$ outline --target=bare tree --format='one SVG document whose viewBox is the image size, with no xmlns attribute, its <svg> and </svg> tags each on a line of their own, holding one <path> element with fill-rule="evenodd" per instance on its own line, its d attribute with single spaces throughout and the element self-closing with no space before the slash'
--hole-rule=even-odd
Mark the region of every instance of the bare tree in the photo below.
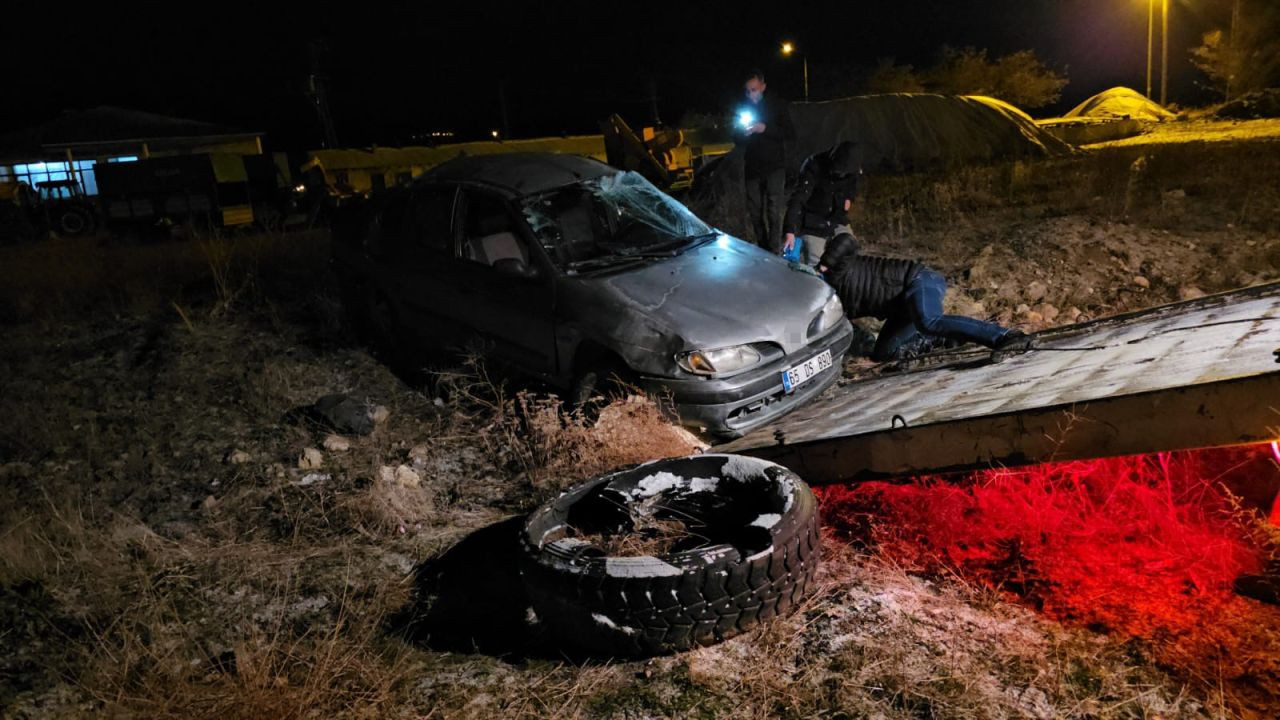
<svg viewBox="0 0 1280 720">
<path fill-rule="evenodd" d="M 925 85 L 932 91 L 953 94 L 990 95 L 1024 108 L 1037 108 L 1056 102 L 1068 81 L 1066 75 L 1058 73 L 1047 67 L 1029 50 L 1020 51 L 992 60 L 988 58 L 987 51 L 973 48 L 944 48 L 941 62 L 925 73 Z"/>
<path fill-rule="evenodd" d="M 1280 8 L 1269 0 L 1231 0 L 1230 24 L 1224 28 L 1216 28 L 1203 35 L 1201 44 L 1191 50 L 1191 61 L 1209 79 L 1208 86 L 1223 96 L 1228 101 L 1245 93 L 1280 84 Z"/>
<path fill-rule="evenodd" d="M 883 58 L 878 61 L 877 65 L 868 75 L 865 89 L 868 94 L 901 93 L 917 93 L 924 92 L 925 88 L 919 76 L 911 65 L 896 65 L 893 58 Z"/>
</svg>

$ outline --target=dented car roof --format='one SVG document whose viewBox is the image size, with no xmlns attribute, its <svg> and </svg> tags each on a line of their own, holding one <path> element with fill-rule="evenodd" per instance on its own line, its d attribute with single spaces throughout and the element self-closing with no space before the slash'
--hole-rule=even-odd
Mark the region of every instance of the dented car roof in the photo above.
<svg viewBox="0 0 1280 720">
<path fill-rule="evenodd" d="M 595 160 L 574 155 L 547 153 L 521 153 L 517 154 L 460 157 L 445 163 L 420 176 L 417 182 L 473 182 L 485 184 L 515 196 L 534 195 L 585 180 L 616 174 L 620 171 Z"/>
</svg>

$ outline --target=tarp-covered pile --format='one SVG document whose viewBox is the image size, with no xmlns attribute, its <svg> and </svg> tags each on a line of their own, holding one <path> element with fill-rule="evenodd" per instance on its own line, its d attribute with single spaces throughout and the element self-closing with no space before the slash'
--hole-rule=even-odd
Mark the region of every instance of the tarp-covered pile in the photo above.
<svg viewBox="0 0 1280 720">
<path fill-rule="evenodd" d="M 865 173 L 913 171 L 1008 159 L 1042 158 L 1071 154 L 1071 146 L 1040 129 L 1029 116 L 1007 103 L 988 97 L 921 94 L 887 94 L 811 103 L 793 103 L 792 116 L 797 132 L 797 141 L 788 153 L 793 172 L 806 157 L 846 140 L 857 142 Z M 746 220 L 742 150 L 738 147 L 698 177 L 690 202 L 698 213 L 718 227 L 747 239 L 753 239 Z"/>
<path fill-rule="evenodd" d="M 791 107 L 798 138 L 793 156 L 797 163 L 812 154 L 846 140 L 859 142 L 864 170 L 915 170 L 1010 158 L 1043 157 L 1071 153 L 1067 145 L 1040 130 L 1027 114 L 1008 104 L 989 97 L 916 94 L 888 94 L 812 103 L 796 103 Z"/>
<path fill-rule="evenodd" d="M 1134 90 L 1124 87 L 1115 87 L 1093 96 L 1089 98 L 1064 115 L 1068 118 L 1084 117 L 1126 118 L 1154 122 L 1171 120 L 1175 117 L 1173 113 Z"/>
</svg>

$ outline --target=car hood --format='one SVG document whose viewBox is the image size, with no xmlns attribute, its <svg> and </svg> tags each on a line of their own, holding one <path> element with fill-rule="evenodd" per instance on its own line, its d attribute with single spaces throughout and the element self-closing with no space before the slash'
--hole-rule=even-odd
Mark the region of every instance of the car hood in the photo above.
<svg viewBox="0 0 1280 720">
<path fill-rule="evenodd" d="M 671 354 L 694 349 L 710 349 L 755 342 L 775 342 L 789 354 L 805 346 L 811 339 L 805 336 L 810 323 L 834 291 L 820 278 L 794 268 L 782 259 L 735 238 L 725 235 L 681 254 L 614 273 L 580 279 L 582 291 L 593 297 L 578 299 L 587 306 L 578 317 L 606 323 L 597 330 L 622 343 Z"/>
</svg>

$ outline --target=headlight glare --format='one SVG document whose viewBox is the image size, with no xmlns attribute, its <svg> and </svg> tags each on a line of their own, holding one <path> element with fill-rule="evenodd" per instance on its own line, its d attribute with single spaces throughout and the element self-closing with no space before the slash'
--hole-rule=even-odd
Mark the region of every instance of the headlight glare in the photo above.
<svg viewBox="0 0 1280 720">
<path fill-rule="evenodd" d="M 740 345 L 726 348 L 690 351 L 677 356 L 677 363 L 685 371 L 701 375 L 709 375 L 729 373 L 747 368 L 761 361 L 761 354 L 749 345 Z"/>
<path fill-rule="evenodd" d="M 838 296 L 834 292 L 810 325 L 809 336 L 813 337 L 824 333 L 837 325 L 844 316 L 844 309 Z"/>
</svg>

